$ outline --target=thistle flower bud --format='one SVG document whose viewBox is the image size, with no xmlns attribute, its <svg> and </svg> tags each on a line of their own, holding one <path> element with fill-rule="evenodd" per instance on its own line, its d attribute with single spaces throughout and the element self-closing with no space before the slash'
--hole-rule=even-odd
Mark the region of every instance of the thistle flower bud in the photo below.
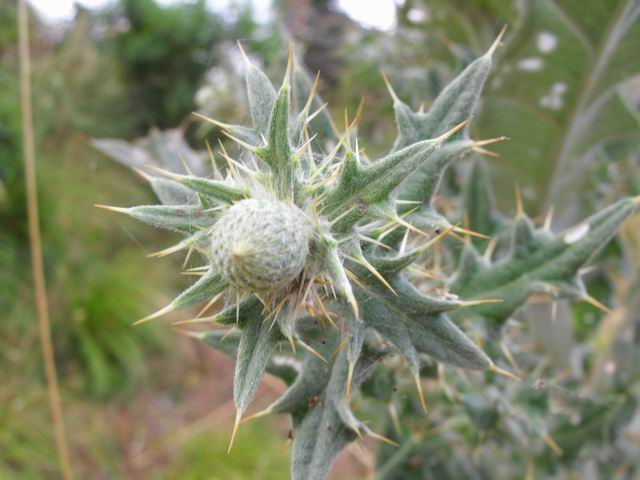
<svg viewBox="0 0 640 480">
<path fill-rule="evenodd" d="M 213 230 L 211 243 L 213 264 L 216 269 L 222 273 L 228 283 L 239 290 L 250 292 L 265 292 L 277 290 L 285 287 L 299 275 L 304 267 L 309 251 L 308 240 L 310 228 L 304 213 L 295 206 L 289 206 L 281 202 L 256 199 L 247 199 L 234 204 L 220 219 Z"/>
</svg>

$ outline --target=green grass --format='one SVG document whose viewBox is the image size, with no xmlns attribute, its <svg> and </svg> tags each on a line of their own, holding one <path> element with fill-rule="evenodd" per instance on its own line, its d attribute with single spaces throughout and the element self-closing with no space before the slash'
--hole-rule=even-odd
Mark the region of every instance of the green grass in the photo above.
<svg viewBox="0 0 640 480">
<path fill-rule="evenodd" d="M 281 480 L 289 477 L 289 447 L 285 431 L 278 436 L 275 418 L 242 426 L 233 450 L 227 456 L 227 451 L 231 428 L 230 422 L 215 432 L 201 434 L 186 444 L 182 449 L 180 460 L 160 479 L 167 480 Z"/>
</svg>

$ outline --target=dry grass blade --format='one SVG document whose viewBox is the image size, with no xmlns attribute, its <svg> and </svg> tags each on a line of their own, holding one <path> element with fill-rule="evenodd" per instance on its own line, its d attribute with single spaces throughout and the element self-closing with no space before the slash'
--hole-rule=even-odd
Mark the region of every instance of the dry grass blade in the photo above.
<svg viewBox="0 0 640 480">
<path fill-rule="evenodd" d="M 62 406 L 60 398 L 51 332 L 44 270 L 41 235 L 39 222 L 38 199 L 36 179 L 35 150 L 30 81 L 31 72 L 29 42 L 29 26 L 27 5 L 26 0 L 18 0 L 18 23 L 19 43 L 22 126 L 26 189 L 32 269 L 40 340 L 47 382 L 49 403 L 54 425 L 56 443 L 62 474 L 65 480 L 73 479 L 73 474 L 66 434 Z"/>
</svg>

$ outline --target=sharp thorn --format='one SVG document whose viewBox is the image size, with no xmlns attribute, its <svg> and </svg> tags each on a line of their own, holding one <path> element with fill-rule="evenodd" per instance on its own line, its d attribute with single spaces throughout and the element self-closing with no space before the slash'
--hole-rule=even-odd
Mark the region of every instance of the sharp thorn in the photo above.
<svg viewBox="0 0 640 480">
<path fill-rule="evenodd" d="M 414 378 L 416 385 L 421 406 L 425 414 L 429 413 L 428 412 L 427 405 L 424 394 L 420 376 L 417 372 L 414 377 Z"/>
<path fill-rule="evenodd" d="M 395 430 L 397 435 L 400 436 L 402 435 L 402 430 L 399 419 L 397 409 L 396 409 L 394 404 L 393 403 L 389 403 L 388 408 L 392 424 Z"/>
<path fill-rule="evenodd" d="M 516 183 L 515 186 L 515 196 L 517 216 L 521 217 L 525 215 L 520 187 L 518 183 Z"/>
<path fill-rule="evenodd" d="M 349 291 L 345 293 L 347 297 L 347 299 L 353 311 L 354 315 L 356 319 L 359 319 L 359 307 L 351 289 L 349 289 Z"/>
<path fill-rule="evenodd" d="M 237 45 L 240 51 L 241 56 L 243 59 L 247 67 L 251 66 L 253 64 L 252 63 L 246 53 L 240 41 L 237 41 Z"/>
<path fill-rule="evenodd" d="M 146 167 L 161 174 L 162 175 L 172 179 L 178 179 L 185 176 L 170 171 L 153 165 L 148 165 L 150 166 Z"/>
<path fill-rule="evenodd" d="M 520 374 L 521 370 L 512 354 L 507 345 L 503 340 L 501 343 L 500 341 L 500 348 L 503 354 L 509 363 L 510 365 L 517 374 Z"/>
<path fill-rule="evenodd" d="M 465 120 L 452 128 L 443 134 L 435 138 L 434 141 L 439 143 L 443 142 L 449 138 L 469 124 L 473 117 L 470 117 Z"/>
<path fill-rule="evenodd" d="M 261 417 L 268 415 L 272 413 L 271 408 L 270 406 L 269 408 L 265 409 L 254 414 L 246 417 L 241 420 L 240 424 L 243 424 Z"/>
<path fill-rule="evenodd" d="M 325 109 L 328 105 L 328 103 L 325 103 L 322 105 L 311 114 L 308 116 L 305 123 L 307 123 L 308 124 L 310 122 Z"/>
<path fill-rule="evenodd" d="M 257 147 L 251 145 L 244 141 L 239 139 L 231 134 L 225 130 L 223 133 L 225 135 L 229 138 L 235 142 L 253 153 L 257 152 Z"/>
<path fill-rule="evenodd" d="M 185 270 L 185 272 L 202 272 L 210 269 L 212 267 L 209 265 L 202 265 L 204 266 L 195 267 Z"/>
<path fill-rule="evenodd" d="M 307 139 L 306 140 L 304 144 L 299 147 L 298 148 L 294 153 L 293 156 L 296 160 L 300 158 L 305 152 L 310 144 L 318 135 L 318 132 L 311 137 Z"/>
<path fill-rule="evenodd" d="M 345 107 L 344 112 L 344 126 L 345 128 L 343 145 L 345 149 L 345 153 L 349 153 L 352 152 L 351 137 L 351 125 L 349 122 L 347 109 Z"/>
<path fill-rule="evenodd" d="M 290 87 L 290 85 L 293 63 L 293 46 L 290 44 L 288 48 L 288 57 L 286 69 L 281 89 L 288 88 Z"/>
<path fill-rule="evenodd" d="M 241 421 L 243 412 L 242 410 L 237 410 L 236 413 L 233 430 L 228 449 L 228 455 L 233 447 L 236 437 Z"/>
<path fill-rule="evenodd" d="M 149 182 L 150 182 L 154 179 L 152 177 L 142 170 L 138 168 L 132 167 L 133 170 L 144 179 Z"/>
<path fill-rule="evenodd" d="M 554 206 L 550 206 L 550 207 L 545 217 L 543 228 L 546 232 L 551 232 L 551 227 L 553 219 L 554 213 Z"/>
<path fill-rule="evenodd" d="M 364 289 L 366 289 L 367 288 L 355 274 L 345 269 L 345 271 L 349 279 L 360 287 Z"/>
<path fill-rule="evenodd" d="M 193 176 L 193 173 L 191 169 L 187 163 L 185 159 L 181 154 L 180 156 L 180 160 L 184 168 L 188 175 Z"/>
<path fill-rule="evenodd" d="M 129 210 L 128 208 L 119 207 L 103 205 L 99 204 L 94 204 L 94 208 L 95 207 L 119 213 L 123 213 L 127 214 Z"/>
<path fill-rule="evenodd" d="M 176 328 L 172 329 L 177 333 L 181 335 L 185 336 L 199 340 L 203 340 L 206 336 L 206 332 L 199 332 Z"/>
<path fill-rule="evenodd" d="M 294 339 L 292 335 L 292 334 L 289 333 L 286 337 L 291 347 L 293 353 L 295 354 L 296 352 L 295 340 Z"/>
<path fill-rule="evenodd" d="M 501 156 L 495 152 L 473 145 L 472 150 L 479 154 L 489 157 L 498 158 Z"/>
<path fill-rule="evenodd" d="M 358 427 L 358 425 L 349 425 L 357 436 L 360 441 L 363 441 L 364 439 L 364 438 L 362 433 Z"/>
<path fill-rule="evenodd" d="M 349 362 L 348 369 L 346 385 L 345 397 L 347 402 L 351 401 L 350 400 L 351 392 L 351 387 L 353 376 L 355 366 L 355 362 Z"/>
<path fill-rule="evenodd" d="M 507 25 L 505 25 L 501 30 L 496 38 L 493 43 L 488 50 L 485 55 L 489 57 L 493 56 L 497 48 L 498 48 L 507 29 Z"/>
<path fill-rule="evenodd" d="M 483 254 L 485 261 L 490 262 L 493 254 L 497 245 L 497 239 L 494 237 L 492 237 L 487 246 Z"/>
<path fill-rule="evenodd" d="M 317 89 L 319 83 L 319 79 L 320 73 L 318 72 L 315 77 L 311 87 L 310 92 L 304 107 L 302 111 L 306 118 L 305 123 L 309 122 L 308 117 Z"/>
<path fill-rule="evenodd" d="M 395 447 L 399 447 L 400 445 L 396 442 L 384 436 L 373 431 L 369 430 L 367 433 L 369 436 L 382 442 Z"/>
<path fill-rule="evenodd" d="M 437 243 L 442 239 L 450 234 L 455 230 L 456 226 L 450 226 L 439 234 L 431 239 L 425 244 L 421 246 L 416 249 L 417 252 L 422 252 L 428 249 Z"/>
<path fill-rule="evenodd" d="M 453 231 L 457 233 L 462 233 L 462 234 L 487 240 L 491 240 L 491 237 L 462 227 L 456 226 L 454 226 Z"/>
<path fill-rule="evenodd" d="M 336 348 L 332 353 L 332 357 L 333 357 L 337 356 L 340 352 L 347 344 L 348 343 L 346 339 L 342 339 L 341 341 Z"/>
<path fill-rule="evenodd" d="M 606 314 L 609 315 L 613 314 L 613 310 L 590 295 L 586 294 L 588 295 L 583 296 L 582 299 L 591 305 L 600 310 Z"/>
<path fill-rule="evenodd" d="M 215 323 L 216 319 L 216 318 L 215 314 L 214 316 L 205 317 L 193 318 L 184 320 L 180 320 L 172 323 L 173 326 L 189 324 L 202 323 Z"/>
<path fill-rule="evenodd" d="M 397 295 L 397 293 L 389 283 L 382 275 L 381 273 L 376 270 L 374 266 L 369 263 L 364 256 L 360 255 L 359 257 L 348 257 L 357 263 L 363 266 L 381 282 L 392 294 Z"/>
<path fill-rule="evenodd" d="M 202 308 L 200 312 L 196 315 L 196 319 L 200 318 L 220 299 L 225 292 L 224 291 L 217 294 L 206 304 L 204 308 Z"/>
<path fill-rule="evenodd" d="M 303 341 L 299 339 L 298 338 L 298 343 L 305 349 L 315 356 L 323 362 L 328 364 L 328 361 L 318 352 L 309 345 Z"/>
<path fill-rule="evenodd" d="M 174 310 L 175 309 L 172 303 L 152 314 L 137 321 L 132 324 L 136 326 L 149 321 L 157 318 L 161 316 Z"/>
<path fill-rule="evenodd" d="M 192 115 L 199 119 L 212 124 L 220 128 L 224 129 L 228 129 L 232 127 L 232 125 L 222 122 L 216 120 L 206 116 L 197 112 L 192 112 Z"/>
<path fill-rule="evenodd" d="M 516 381 L 521 382 L 521 379 L 516 375 L 494 364 L 492 364 L 489 368 L 490 371 L 497 374 Z"/>
<path fill-rule="evenodd" d="M 182 269 L 184 270 L 187 266 L 194 250 L 195 249 L 191 246 L 188 250 L 182 265 Z"/>
<path fill-rule="evenodd" d="M 510 137 L 504 136 L 500 136 L 502 137 L 496 137 L 494 138 L 477 141 L 474 142 L 474 146 L 481 147 L 501 142 L 506 140 L 510 140 Z"/>
<path fill-rule="evenodd" d="M 393 216 L 392 220 L 404 227 L 412 231 L 428 238 L 429 236 L 427 233 L 419 229 L 399 216 Z"/>
<path fill-rule="evenodd" d="M 187 246 L 186 245 L 183 241 L 179 243 L 166 249 L 156 252 L 147 255 L 148 258 L 161 258 L 174 253 L 183 249 Z"/>
<path fill-rule="evenodd" d="M 478 299 L 480 300 L 476 300 L 464 301 L 460 302 L 460 308 L 465 308 L 480 305 L 493 304 L 502 303 L 505 301 L 502 299 Z"/>
<path fill-rule="evenodd" d="M 375 239 L 369 237 L 362 234 L 361 235 L 360 233 L 359 238 L 366 242 L 371 243 L 387 250 L 392 250 L 392 248 L 385 244 Z"/>
<path fill-rule="evenodd" d="M 385 72 L 381 70 L 382 77 L 388 91 L 394 103 L 401 103 L 400 99 L 399 98 L 391 85 L 391 84 Z"/>
<path fill-rule="evenodd" d="M 213 150 L 210 144 L 206 139 L 205 143 L 207 150 L 211 163 L 212 169 L 214 176 L 215 179 L 221 178 L 221 177 L 217 164 L 214 154 Z"/>
</svg>

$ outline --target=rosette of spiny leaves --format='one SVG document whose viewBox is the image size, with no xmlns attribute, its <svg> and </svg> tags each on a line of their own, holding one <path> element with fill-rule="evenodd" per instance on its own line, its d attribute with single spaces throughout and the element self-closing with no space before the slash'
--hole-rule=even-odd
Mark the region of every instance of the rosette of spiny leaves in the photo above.
<svg viewBox="0 0 640 480">
<path fill-rule="evenodd" d="M 487 76 L 499 37 L 487 53 L 473 63 L 441 93 L 428 112 L 413 112 L 392 93 L 400 135 L 390 153 L 373 161 L 361 154 L 356 136 L 357 122 L 345 121 L 345 132 L 340 136 L 316 93 L 316 86 L 291 56 L 282 85 L 277 91 L 263 72 L 247 59 L 246 83 L 253 127 L 230 125 L 208 118 L 242 148 L 242 160 L 233 159 L 222 149 L 227 165 L 224 176 L 215 165 L 209 178 L 159 171 L 161 176 L 147 176 L 163 205 L 122 208 L 109 207 L 144 222 L 184 234 L 184 240 L 159 255 L 182 251 L 198 253 L 203 265 L 190 270 L 201 277 L 166 307 L 139 322 L 147 321 L 191 304 L 224 301 L 227 306 L 208 320 L 230 328 L 193 335 L 236 357 L 234 392 L 237 413 L 231 444 L 265 370 L 280 377 L 290 386 L 280 399 L 256 416 L 272 413 L 289 413 L 293 418 L 292 475 L 293 479 L 324 479 L 339 451 L 354 439 L 367 435 L 389 442 L 356 417 L 349 406 L 352 395 L 388 354 L 399 350 L 415 380 L 421 405 L 426 410 L 419 373 L 425 358 L 462 368 L 491 371 L 508 375 L 454 324 L 447 312 L 512 302 L 494 287 L 485 298 L 467 277 L 480 272 L 479 261 L 472 265 L 467 253 L 461 262 L 463 268 L 452 285 L 469 292 L 470 302 L 440 289 L 436 294 L 421 293 L 406 272 L 433 244 L 449 235 L 474 233 L 448 222 L 431 203 L 445 168 L 453 161 L 475 152 L 486 153 L 485 146 L 497 140 L 473 141 L 467 135 L 467 125 Z M 618 223 L 608 218 L 603 228 L 592 228 L 575 242 L 555 241 L 553 253 L 562 257 L 531 282 L 571 282 L 578 268 L 614 233 L 624 214 L 617 214 Z M 529 290 L 526 272 L 532 264 L 517 259 L 536 254 L 540 241 L 516 235 L 516 252 L 509 275 L 497 275 L 499 279 L 523 277 L 513 288 L 523 298 Z M 621 204 L 627 216 L 635 208 L 637 200 Z M 416 247 L 407 252 L 408 237 Z"/>
<path fill-rule="evenodd" d="M 580 274 L 593 268 L 579 269 L 559 282 L 554 271 L 544 264 L 585 264 L 598 249 L 576 246 L 594 230 L 615 231 L 638 206 L 639 197 L 622 200 L 566 231 L 556 234 L 552 233 L 550 214 L 537 227 L 524 211 L 518 197 L 516 219 L 509 220 L 495 209 L 486 163 L 476 159 L 469 172 L 462 206 L 469 226 L 492 237 L 491 241 L 479 246 L 466 241 L 458 266 L 449 283 L 452 292 L 461 293 L 458 279 L 484 271 L 478 295 L 498 295 L 506 300 L 499 304 L 485 305 L 452 314 L 462 321 L 471 322 L 484 339 L 484 349 L 509 364 L 511 369 L 523 378 L 522 382 L 501 383 L 489 375 L 466 375 L 425 364 L 421 372 L 431 392 L 433 406 L 430 417 L 425 419 L 419 407 L 401 394 L 385 397 L 395 420 L 389 419 L 386 434 L 399 444 L 399 448 L 382 447 L 378 456 L 378 477 L 382 479 L 455 478 L 533 478 L 594 469 L 607 478 L 624 471 L 632 477 L 636 465 L 628 451 L 627 423 L 638 412 L 633 362 L 633 322 L 624 318 L 634 301 L 629 298 L 618 298 L 613 311 L 586 293 Z M 532 295 L 535 302 L 553 302 L 564 297 L 587 302 L 607 314 L 586 341 L 574 346 L 568 345 L 566 354 L 573 359 L 570 367 L 553 359 L 527 326 L 512 315 Z M 546 250 L 545 257 L 537 257 L 541 272 L 534 268 L 526 270 L 528 291 L 520 292 L 512 287 L 522 276 L 502 274 L 500 282 L 494 280 L 506 265 L 514 265 L 514 246 L 526 244 L 519 235 L 525 223 L 528 238 L 538 237 L 539 246 L 527 253 L 533 257 Z M 637 223 L 637 216 L 625 222 L 622 236 L 625 244 Z M 632 278 L 623 283 L 633 285 L 635 253 L 627 252 L 627 269 Z M 564 244 L 571 255 L 566 255 L 558 241 Z"/>
</svg>

